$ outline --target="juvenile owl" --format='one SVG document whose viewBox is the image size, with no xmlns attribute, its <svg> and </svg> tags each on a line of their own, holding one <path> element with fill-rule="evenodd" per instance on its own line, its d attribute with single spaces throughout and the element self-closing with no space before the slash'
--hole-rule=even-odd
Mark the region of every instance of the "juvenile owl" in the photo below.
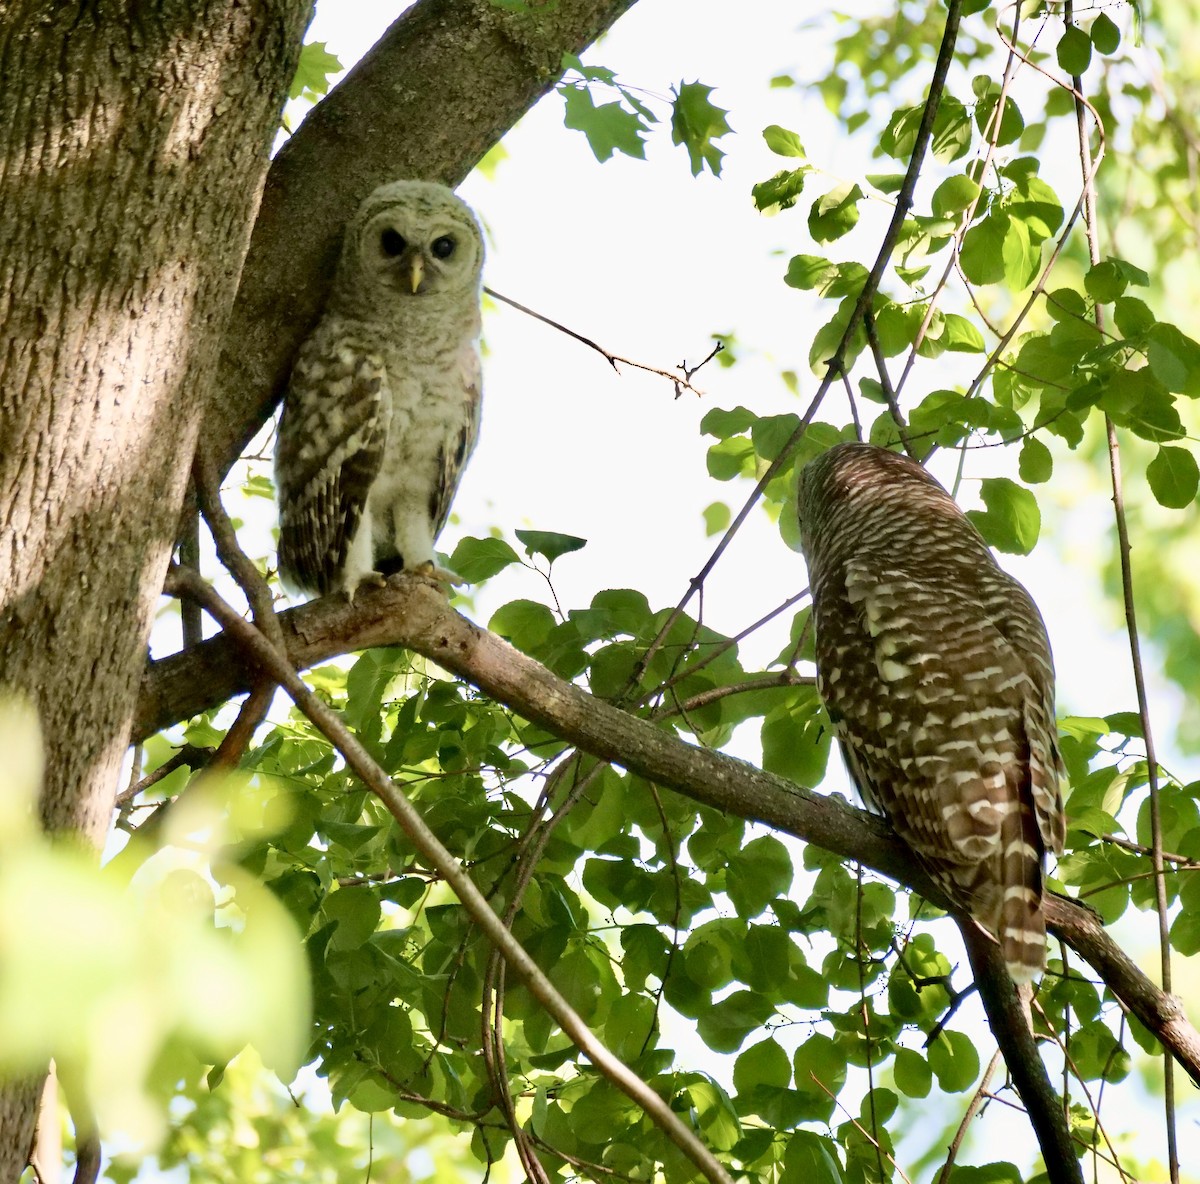
<svg viewBox="0 0 1200 1184">
<path fill-rule="evenodd" d="M 1000 568 L 975 527 L 938 483 L 913 460 L 871 445 L 848 443 L 830 449 L 805 466 L 799 479 L 800 527 L 812 588 L 818 684 L 853 779 L 866 803 L 880 809 L 944 891 L 999 941 L 1010 972 L 1020 982 L 1040 974 L 1045 956 L 1042 874 L 1045 852 L 1062 852 L 1065 827 L 1061 788 L 1064 775 L 1055 722 L 1053 663 L 1043 620 L 1024 587 Z"/>
<path fill-rule="evenodd" d="M 366 198 L 346 227 L 338 269 L 322 316 L 299 350 L 286 393 L 274 461 L 280 513 L 279 570 L 288 587 L 317 595 L 343 589 L 350 597 L 363 581 L 379 583 L 402 570 L 420 569 L 445 580 L 453 577 L 434 565 L 434 545 L 475 442 L 481 402 L 479 342 L 483 237 L 471 209 L 447 188 L 437 183 L 403 180 L 378 187 Z"/>
</svg>

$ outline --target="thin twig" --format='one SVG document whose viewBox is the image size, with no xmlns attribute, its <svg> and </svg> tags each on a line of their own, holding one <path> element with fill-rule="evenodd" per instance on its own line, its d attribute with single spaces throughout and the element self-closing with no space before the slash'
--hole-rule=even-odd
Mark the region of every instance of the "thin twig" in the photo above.
<svg viewBox="0 0 1200 1184">
<path fill-rule="evenodd" d="M 538 1157 L 531 1138 L 519 1122 L 508 1086 L 503 1031 L 506 962 L 498 948 L 493 945 L 486 967 L 481 994 L 482 1035 L 486 1066 L 525 1171 L 534 1184 L 550 1184 L 546 1172 Z M 516 860 L 518 872 L 503 919 L 504 926 L 511 930 L 535 870 L 556 827 L 607 767 L 607 762 L 596 762 L 582 777 L 578 774 L 584 758 L 577 752 L 553 772 L 539 800 L 539 808 L 544 808 L 569 770 L 574 772 L 573 782 L 564 800 L 548 820 L 539 824 L 537 809 L 532 813 L 527 828 L 518 843 L 519 854 Z"/>
<path fill-rule="evenodd" d="M 648 691 L 636 701 L 635 706 L 642 706 L 653 697 L 669 689 L 685 678 L 699 671 L 775 618 L 809 595 L 809 590 L 806 586 L 740 632 L 723 640 L 697 660 L 673 675 L 653 690 Z"/>
<path fill-rule="evenodd" d="M 237 768 L 257 729 L 266 717 L 275 693 L 275 684 L 267 679 L 257 683 L 243 702 L 234 723 L 228 730 L 204 771 L 205 775 L 231 772 Z"/>
<path fill-rule="evenodd" d="M 816 1084 L 835 1104 L 846 1115 L 850 1122 L 867 1141 L 874 1145 L 876 1149 L 886 1156 L 889 1163 L 897 1173 L 905 1184 L 912 1184 L 909 1178 L 903 1171 L 892 1155 L 882 1151 L 878 1141 L 861 1124 L 828 1087 L 810 1070 L 810 1076 Z"/>
<path fill-rule="evenodd" d="M 866 991 L 862 925 L 863 867 L 858 862 L 856 870 L 855 943 L 855 959 L 859 978 L 860 1008 L 863 1025 L 868 1092 L 867 1090 L 872 1141 L 875 1146 L 877 1166 L 880 1180 L 885 1179 L 881 1147 L 878 1140 L 878 1126 L 875 1093 L 870 1014 Z"/>
<path fill-rule="evenodd" d="M 194 770 L 204 767 L 211 761 L 214 755 L 214 750 L 185 743 L 169 758 L 150 773 L 125 789 L 116 797 L 115 806 L 119 809 L 128 805 L 137 797 L 180 767 L 185 765 Z"/>
<path fill-rule="evenodd" d="M 672 1110 L 670 1105 L 608 1050 L 557 990 L 485 900 L 465 869 L 425 824 L 416 808 L 380 767 L 334 711 L 307 688 L 283 655 L 256 626 L 245 620 L 206 583 L 184 569 L 174 568 L 166 581 L 169 594 L 195 596 L 230 635 L 237 638 L 249 657 L 286 690 L 298 707 L 338 749 L 355 775 L 381 800 L 413 844 L 445 879 L 474 921 L 526 983 L 527 988 L 602 1075 L 634 1101 L 713 1184 L 732 1184 L 731 1178 L 712 1153 Z"/>
<path fill-rule="evenodd" d="M 1113 505 L 1118 541 L 1124 607 L 1139 714 L 1146 751 L 1150 812 L 1152 857 L 1159 938 L 1162 989 L 1169 996 L 1172 992 L 1172 972 L 1167 893 L 1163 857 L 1163 836 L 1157 763 L 1137 625 L 1128 528 L 1124 502 L 1119 440 L 1115 424 L 1106 411 L 1105 422 Z M 1096 165 L 1090 148 L 1081 75 L 1073 75 L 1078 146 L 1085 199 L 1085 221 L 1090 263 L 1095 267 L 1100 261 L 1095 183 Z M 1164 1105 L 1169 1176 L 1172 1184 L 1179 1184 L 1180 1171 L 1175 1108 L 1174 1066 L 1170 1057 L 1164 1057 Z M 1073 0 L 1065 0 L 1064 23 L 1068 29 L 1074 25 Z M 1103 331 L 1103 311 L 1099 300 L 1095 305 L 1096 324 Z M 1098 128 L 1103 126 L 1091 107 Z"/>
<path fill-rule="evenodd" d="M 948 1184 L 953 1166 L 969 1125 L 981 1107 L 993 1076 L 1002 1059 L 1001 1051 L 998 1046 L 990 1060 L 970 1101 L 948 1149 L 947 1158 L 942 1167 L 937 1178 L 937 1184 Z"/>
<path fill-rule="evenodd" d="M 1152 848 L 1113 834 L 1103 834 L 1098 836 L 1100 840 L 1120 847 L 1133 853 L 1148 856 L 1153 856 L 1155 852 Z M 1200 861 L 1171 852 L 1160 851 L 1162 860 L 1174 863 L 1182 867 L 1200 869 Z"/>
<path fill-rule="evenodd" d="M 900 407 L 897 393 L 890 380 L 873 313 L 868 311 L 864 319 L 864 325 L 883 393 L 902 445 L 907 455 L 919 461 L 920 457 L 915 454 L 909 437 L 907 424 Z"/>
<path fill-rule="evenodd" d="M 948 284 L 949 278 L 957 264 L 959 245 L 974 220 L 975 212 L 983 193 L 982 183 L 995 152 L 1002 125 L 1002 117 L 1013 72 L 1013 64 L 1016 52 L 1010 44 L 997 101 L 988 124 L 983 133 L 986 149 L 978 168 L 980 189 L 960 216 L 959 226 L 954 236 L 950 256 L 928 299 L 923 317 L 910 347 L 905 364 L 895 388 L 897 398 L 904 388 L 915 365 L 919 350 L 935 314 L 938 300 Z M 1021 5 L 1017 3 L 1014 7 L 1013 38 L 1015 42 L 1020 21 Z"/>
<path fill-rule="evenodd" d="M 948 71 L 953 58 L 961 14 L 962 0 L 947 0 L 947 10 L 942 38 L 921 120 L 904 180 L 898 193 L 892 218 L 871 271 L 864 282 L 837 347 L 827 364 L 827 372 L 794 431 L 774 461 L 768 466 L 744 504 L 699 572 L 690 580 L 686 592 L 671 613 L 630 677 L 628 687 L 638 687 L 650 663 L 690 601 L 697 593 L 734 538 L 771 481 L 788 464 L 832 383 L 843 375 L 852 341 L 873 301 L 898 242 L 906 219 L 913 204 L 915 189 L 931 138 Z"/>
<path fill-rule="evenodd" d="M 689 367 L 685 360 L 674 370 L 662 369 L 612 353 L 593 340 L 569 328 L 561 323 L 485 286 L 483 290 L 488 295 L 539 321 L 548 325 L 596 351 L 619 373 L 619 365 L 626 365 L 669 380 L 674 386 L 676 400 L 687 390 L 703 398 L 704 392 L 693 385 L 690 378 L 725 348 L 723 342 L 718 342 L 706 357 L 694 366 Z"/>
<path fill-rule="evenodd" d="M 815 677 L 802 675 L 786 670 L 781 672 L 750 679 L 742 683 L 715 687 L 669 706 L 665 706 L 654 712 L 650 718 L 658 720 L 684 714 L 712 704 L 730 696 L 757 691 L 797 686 L 815 686 Z"/>
</svg>

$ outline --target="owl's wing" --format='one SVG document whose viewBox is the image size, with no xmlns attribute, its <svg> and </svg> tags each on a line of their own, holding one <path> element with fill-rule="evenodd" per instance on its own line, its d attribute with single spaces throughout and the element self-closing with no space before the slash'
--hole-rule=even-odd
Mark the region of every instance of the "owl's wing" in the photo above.
<svg viewBox="0 0 1200 1184">
<path fill-rule="evenodd" d="M 280 506 L 279 567 L 285 582 L 304 591 L 325 594 L 339 587 L 351 544 L 362 520 L 368 494 L 381 466 L 390 411 L 384 363 L 380 355 L 343 343 L 340 348 L 322 349 L 305 347 L 295 365 L 286 396 L 276 453 L 276 476 Z"/>
<path fill-rule="evenodd" d="M 856 612 L 857 620 L 838 635 L 852 639 L 838 656 L 849 677 L 845 691 L 848 743 L 857 748 L 856 765 L 874 776 L 876 797 L 902 803 L 903 813 L 888 809 L 911 847 L 973 862 L 985 857 L 1000 841 L 1002 813 L 989 808 L 1010 776 L 1019 782 L 1029 759 L 1023 715 L 1033 687 L 1023 656 L 1007 641 L 973 591 L 954 588 L 910 568 L 891 570 L 853 559 L 845 565 L 846 612 Z M 857 686 L 879 687 L 885 695 L 855 694 Z"/>
<path fill-rule="evenodd" d="M 435 484 L 430 497 L 430 515 L 434 539 L 439 534 L 449 516 L 451 505 L 467 462 L 475 445 L 478 432 L 482 394 L 480 358 L 475 344 L 471 342 L 463 351 L 459 360 L 464 400 L 463 415 L 457 422 L 457 431 L 451 431 L 445 444 L 440 448 L 435 473 Z"/>
<path fill-rule="evenodd" d="M 1032 684 L 1032 693 L 1025 702 L 1025 728 L 1029 743 L 1031 786 L 1038 825 L 1046 849 L 1062 854 L 1065 840 L 1065 816 L 1063 808 L 1063 792 L 1067 778 L 1059 743 L 1056 723 L 1053 661 L 1041 614 L 1021 583 L 1005 574 L 1007 597 L 1000 604 L 994 618 L 998 629 L 1024 659 Z"/>
</svg>

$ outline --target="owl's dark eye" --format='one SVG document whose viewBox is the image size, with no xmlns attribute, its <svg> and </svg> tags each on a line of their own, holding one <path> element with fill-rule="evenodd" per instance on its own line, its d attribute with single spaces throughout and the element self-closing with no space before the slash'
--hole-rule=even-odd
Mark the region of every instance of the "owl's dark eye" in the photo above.
<svg viewBox="0 0 1200 1184">
<path fill-rule="evenodd" d="M 382 231 L 380 242 L 383 253 L 390 257 L 398 257 L 405 249 L 407 244 L 403 236 L 393 228 L 389 227 Z"/>
<path fill-rule="evenodd" d="M 433 254 L 436 258 L 444 260 L 449 258 L 454 252 L 456 248 L 456 240 L 451 236 L 441 236 L 433 241 L 431 248 Z"/>
</svg>

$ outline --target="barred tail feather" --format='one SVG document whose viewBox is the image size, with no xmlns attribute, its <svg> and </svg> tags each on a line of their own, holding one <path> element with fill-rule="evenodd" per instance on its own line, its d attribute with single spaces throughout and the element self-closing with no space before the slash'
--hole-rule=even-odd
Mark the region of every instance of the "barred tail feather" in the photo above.
<svg viewBox="0 0 1200 1184">
<path fill-rule="evenodd" d="M 1009 811 L 1002 820 L 1000 852 L 1002 894 L 996 932 L 1009 973 L 1016 983 L 1031 982 L 1042 974 L 1045 962 L 1046 936 L 1045 918 L 1042 907 L 1042 850 L 1037 822 L 1029 805 L 1023 800 L 1019 809 Z"/>
</svg>

